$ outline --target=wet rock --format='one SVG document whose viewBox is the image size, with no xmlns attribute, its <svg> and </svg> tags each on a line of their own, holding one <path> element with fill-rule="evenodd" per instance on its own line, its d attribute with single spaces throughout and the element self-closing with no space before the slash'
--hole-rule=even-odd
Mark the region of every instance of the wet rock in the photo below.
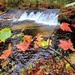
<svg viewBox="0 0 75 75">
<path fill-rule="evenodd" d="M 61 10 L 61 11 L 58 18 L 59 18 L 60 23 L 65 22 L 70 24 L 69 27 L 71 28 L 72 32 L 73 33 L 66 31 L 64 31 L 61 29 L 60 28 L 59 26 L 55 31 L 53 36 L 52 37 L 53 43 L 52 43 L 55 49 L 58 49 L 59 40 L 67 40 L 71 39 L 72 42 L 75 49 L 75 6 L 71 6 L 73 7 L 67 7 Z M 67 52 L 69 53 L 71 53 L 71 51 Z M 64 51 L 66 52 L 68 51 Z"/>
<path fill-rule="evenodd" d="M 75 24 L 75 6 L 71 6 L 73 7 L 66 7 L 62 9 L 60 13 L 58 18 L 60 22 L 64 22 L 63 21 L 73 24 Z"/>
<path fill-rule="evenodd" d="M 1 0 L 0 1 L 0 11 L 4 11 L 6 7 L 5 6 Z"/>
<path fill-rule="evenodd" d="M 4 12 L 0 11 L 0 15 L 4 14 Z"/>
<path fill-rule="evenodd" d="M 70 64 L 74 64 L 75 66 L 75 59 L 74 61 L 75 57 L 75 52 L 71 54 L 68 54 L 70 55 L 66 58 L 72 63 Z"/>
<path fill-rule="evenodd" d="M 9 15 L 4 17 L 4 19 L 12 19 L 14 16 L 14 14 L 12 13 L 10 14 Z"/>
</svg>

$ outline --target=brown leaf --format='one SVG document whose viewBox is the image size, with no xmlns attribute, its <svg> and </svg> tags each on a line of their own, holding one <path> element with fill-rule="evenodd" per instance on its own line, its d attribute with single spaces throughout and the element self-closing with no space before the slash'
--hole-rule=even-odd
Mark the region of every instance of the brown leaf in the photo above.
<svg viewBox="0 0 75 75">
<path fill-rule="evenodd" d="M 43 75 L 44 72 L 43 69 L 40 69 L 39 71 L 34 74 L 36 75 Z"/>
<path fill-rule="evenodd" d="M 37 48 L 41 47 L 41 39 L 42 35 L 40 34 L 39 33 L 36 37 L 36 40 L 34 42 L 34 49 L 39 49 Z"/>
</svg>

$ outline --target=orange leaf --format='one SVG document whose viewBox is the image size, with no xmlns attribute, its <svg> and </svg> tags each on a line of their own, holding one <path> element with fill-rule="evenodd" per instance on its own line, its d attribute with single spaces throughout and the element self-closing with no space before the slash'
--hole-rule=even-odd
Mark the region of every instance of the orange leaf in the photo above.
<svg viewBox="0 0 75 75">
<path fill-rule="evenodd" d="M 0 59 L 5 59 L 6 60 L 9 56 L 11 54 L 11 50 L 5 50 L 1 56 L 0 55 Z"/>
<path fill-rule="evenodd" d="M 72 49 L 70 50 L 74 51 L 73 50 L 75 51 L 73 48 L 73 45 L 70 39 L 68 41 L 62 40 L 60 40 L 60 44 L 58 46 L 64 50 Z"/>
<path fill-rule="evenodd" d="M 32 36 L 26 35 L 23 37 L 23 42 L 27 42 L 30 43 L 32 39 Z"/>
<path fill-rule="evenodd" d="M 16 46 L 19 50 L 20 51 L 26 51 L 29 47 L 30 43 L 20 43 L 22 44 L 17 44 Z"/>
<path fill-rule="evenodd" d="M 19 44 L 16 45 L 16 46 L 19 50 L 20 51 L 26 51 L 29 47 L 32 37 L 27 35 L 23 37 L 23 42 Z"/>
<path fill-rule="evenodd" d="M 34 42 L 34 49 L 38 49 L 41 45 L 41 36 L 43 35 L 39 34 L 36 36 L 36 40 Z"/>
<path fill-rule="evenodd" d="M 6 60 L 9 56 L 11 53 L 11 48 L 12 50 L 11 45 L 10 43 L 8 46 L 8 50 L 4 50 L 2 56 L 1 54 L 0 59 L 2 59 Z"/>
<path fill-rule="evenodd" d="M 34 48 L 37 49 L 41 46 L 41 41 L 34 41 Z"/>
<path fill-rule="evenodd" d="M 71 28 L 70 28 L 68 23 L 62 22 L 62 25 L 61 23 L 60 27 L 63 31 L 67 31 L 72 32 Z"/>
<path fill-rule="evenodd" d="M 7 65 L 7 61 L 6 60 L 1 63 L 2 67 L 5 67 Z"/>
</svg>

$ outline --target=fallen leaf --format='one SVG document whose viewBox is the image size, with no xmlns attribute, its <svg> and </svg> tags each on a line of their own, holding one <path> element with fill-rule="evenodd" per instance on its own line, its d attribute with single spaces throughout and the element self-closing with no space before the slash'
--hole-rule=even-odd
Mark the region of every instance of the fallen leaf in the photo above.
<svg viewBox="0 0 75 75">
<path fill-rule="evenodd" d="M 12 50 L 11 45 L 10 43 L 8 46 L 8 50 L 4 50 L 2 56 L 1 54 L 0 59 L 2 59 L 6 60 L 9 56 L 11 53 L 11 48 Z"/>
<path fill-rule="evenodd" d="M 5 67 L 7 65 L 7 61 L 5 60 L 1 63 L 2 67 Z"/>
<path fill-rule="evenodd" d="M 43 71 L 44 73 L 43 69 L 41 69 L 37 72 L 36 73 L 35 75 L 43 75 Z"/>
<path fill-rule="evenodd" d="M 5 59 L 6 60 L 9 56 L 11 54 L 11 50 L 5 50 L 1 56 L 0 55 L 0 59 Z"/>
<path fill-rule="evenodd" d="M 28 49 L 32 39 L 32 36 L 25 35 L 23 38 L 23 42 L 19 44 L 16 45 L 16 46 L 19 50 L 17 51 L 26 51 Z"/>
<path fill-rule="evenodd" d="M 19 50 L 17 51 L 26 51 L 29 47 L 30 43 L 23 43 L 25 42 L 18 44 L 16 46 Z"/>
<path fill-rule="evenodd" d="M 1 30 L 0 31 L 0 41 L 5 42 L 6 40 L 6 39 L 10 38 L 12 34 L 10 29 L 9 28 L 5 28 Z"/>
<path fill-rule="evenodd" d="M 30 43 L 32 39 L 32 36 L 26 35 L 23 37 L 23 42 L 27 42 Z"/>
<path fill-rule="evenodd" d="M 74 50 L 73 45 L 70 39 L 68 41 L 62 40 L 60 40 L 60 44 L 58 46 L 64 50 L 72 49 L 70 50 L 75 51 L 75 48 Z"/>
<path fill-rule="evenodd" d="M 48 48 L 48 42 L 43 39 L 41 41 L 41 47 L 44 48 Z"/>
<path fill-rule="evenodd" d="M 71 68 L 71 66 L 68 62 L 65 67 L 66 67 L 66 70 L 70 70 Z"/>
<path fill-rule="evenodd" d="M 60 27 L 63 31 L 67 31 L 72 32 L 71 28 L 70 28 L 68 23 L 62 22 L 62 25 L 61 23 Z"/>
<path fill-rule="evenodd" d="M 36 40 L 34 42 L 34 49 L 39 49 L 37 48 L 41 47 L 41 41 L 42 37 L 41 39 L 42 35 L 40 34 L 39 33 L 36 37 Z"/>
<path fill-rule="evenodd" d="M 47 45 L 52 46 L 52 40 L 48 39 L 47 40 Z"/>
</svg>

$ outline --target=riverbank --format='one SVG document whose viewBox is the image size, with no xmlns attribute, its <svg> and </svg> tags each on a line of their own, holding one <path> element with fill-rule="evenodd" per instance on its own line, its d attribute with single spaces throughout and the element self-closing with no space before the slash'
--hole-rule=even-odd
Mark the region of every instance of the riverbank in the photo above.
<svg viewBox="0 0 75 75">
<path fill-rule="evenodd" d="M 68 0 L 64 1 L 53 0 L 55 1 L 49 0 L 43 0 L 45 1 L 41 0 L 20 0 L 22 1 L 18 0 L 14 0 L 16 1 L 10 0 L 12 1 L 8 0 L 0 0 L 0 11 L 7 11 L 13 9 L 30 9 L 30 10 L 34 9 L 32 10 L 37 9 L 54 9 L 58 8 L 59 9 L 63 7 L 64 5 L 75 1 L 68 1 L 70 0 L 66 1 Z"/>
</svg>

